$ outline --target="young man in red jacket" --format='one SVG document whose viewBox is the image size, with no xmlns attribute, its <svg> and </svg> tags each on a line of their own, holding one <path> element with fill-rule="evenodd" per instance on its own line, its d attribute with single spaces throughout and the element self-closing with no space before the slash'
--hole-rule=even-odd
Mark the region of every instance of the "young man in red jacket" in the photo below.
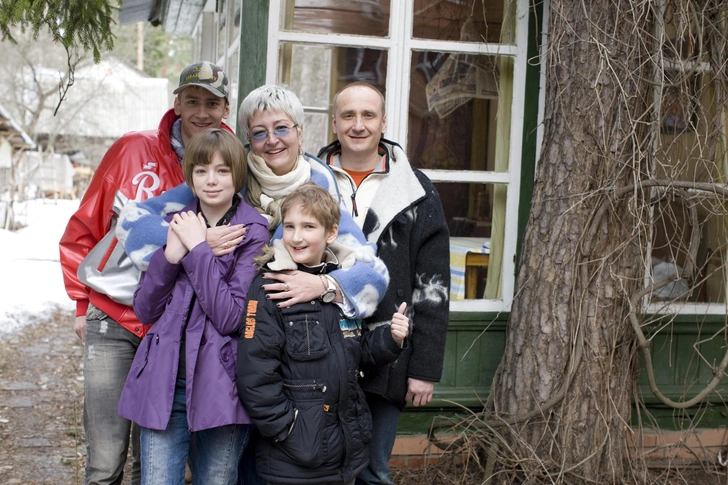
<svg viewBox="0 0 728 485">
<path fill-rule="evenodd" d="M 121 483 L 129 442 L 131 422 L 117 415 L 116 406 L 137 348 L 148 327 L 138 322 L 131 305 L 139 274 L 121 248 L 114 235 L 114 227 L 121 209 L 129 200 L 144 201 L 184 182 L 181 164 L 185 145 L 191 137 L 207 128 L 221 128 L 232 131 L 223 121 L 229 114 L 228 92 L 229 82 L 220 66 L 204 61 L 189 65 L 182 71 L 173 106 L 162 118 L 157 130 L 127 133 L 111 146 L 100 163 L 76 213 L 71 217 L 60 243 L 60 257 L 66 290 L 77 306 L 74 330 L 84 344 L 84 425 L 87 442 L 87 461 L 84 485 Z M 239 227 L 223 227 L 207 234 L 216 255 L 224 254 L 223 245 L 239 242 L 243 229 Z M 138 432 L 135 437 L 132 484 L 140 484 L 140 469 L 138 459 Z"/>
</svg>

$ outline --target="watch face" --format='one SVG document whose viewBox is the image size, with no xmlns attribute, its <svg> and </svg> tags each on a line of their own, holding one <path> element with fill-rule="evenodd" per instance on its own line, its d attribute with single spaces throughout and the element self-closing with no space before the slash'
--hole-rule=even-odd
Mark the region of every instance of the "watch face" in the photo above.
<svg viewBox="0 0 728 485">
<path fill-rule="evenodd" d="M 321 297 L 321 299 L 324 303 L 328 303 L 332 302 L 335 298 L 336 294 L 335 290 L 328 290 L 328 291 L 324 293 Z"/>
</svg>

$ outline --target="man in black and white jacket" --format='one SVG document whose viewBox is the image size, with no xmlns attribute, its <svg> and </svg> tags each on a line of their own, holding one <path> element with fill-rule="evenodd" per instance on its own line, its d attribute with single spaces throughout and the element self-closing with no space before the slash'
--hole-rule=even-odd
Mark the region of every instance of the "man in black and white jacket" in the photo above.
<svg viewBox="0 0 728 485">
<path fill-rule="evenodd" d="M 399 413 L 409 401 L 418 406 L 431 402 L 434 385 L 441 377 L 449 312 L 450 271 L 449 266 L 449 235 L 446 220 L 438 194 L 430 180 L 417 169 L 412 168 L 401 146 L 382 138 L 387 128 L 383 95 L 368 83 L 356 82 L 346 86 L 334 98 L 333 129 L 339 140 L 320 150 L 319 155 L 334 171 L 339 189 L 353 218 L 362 229 L 367 240 L 377 244 L 378 255 L 386 264 L 391 278 L 387 292 L 374 315 L 366 320 L 369 329 L 386 324 L 402 302 L 408 302 L 407 313 L 410 323 L 409 346 L 394 363 L 365 375 L 361 381 L 373 418 L 373 440 L 370 446 L 370 464 L 357 478 L 357 484 L 393 484 L 388 463 L 394 444 Z"/>
</svg>

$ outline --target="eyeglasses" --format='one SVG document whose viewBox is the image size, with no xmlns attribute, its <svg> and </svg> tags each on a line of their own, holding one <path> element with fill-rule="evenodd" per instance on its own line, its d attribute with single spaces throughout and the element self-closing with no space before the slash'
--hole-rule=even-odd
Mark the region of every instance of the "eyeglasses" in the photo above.
<svg viewBox="0 0 728 485">
<path fill-rule="evenodd" d="M 290 127 L 286 126 L 280 126 L 276 127 L 271 131 L 264 131 L 264 130 L 253 132 L 251 135 L 252 140 L 256 142 L 261 142 L 266 141 L 271 133 L 277 138 L 282 138 L 286 137 L 289 133 L 291 129 L 298 127 L 298 124 L 294 124 L 294 125 Z"/>
</svg>

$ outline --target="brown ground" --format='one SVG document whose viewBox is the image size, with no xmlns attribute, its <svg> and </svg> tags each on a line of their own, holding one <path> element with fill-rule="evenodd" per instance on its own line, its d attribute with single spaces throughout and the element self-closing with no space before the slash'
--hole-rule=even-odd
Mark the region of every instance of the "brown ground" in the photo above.
<svg viewBox="0 0 728 485">
<path fill-rule="evenodd" d="M 85 452 L 82 419 L 83 389 L 82 368 L 83 347 L 73 330 L 72 311 L 57 309 L 48 317 L 40 319 L 23 315 L 16 318 L 30 318 L 33 322 L 12 335 L 0 335 L 0 484 L 37 485 L 41 484 L 70 485 L 82 484 Z M 124 485 L 130 482 L 126 479 Z"/>
<path fill-rule="evenodd" d="M 25 316 L 18 317 L 34 320 L 21 330 L 11 335 L 0 335 L 0 484 L 5 485 L 78 485 L 82 484 L 85 449 L 83 438 L 82 413 L 83 386 L 81 365 L 83 349 L 72 328 L 73 322 L 71 311 L 57 310 L 48 317 L 41 319 Z M 396 485 L 465 485 L 482 483 L 482 474 L 477 470 L 465 470 L 461 467 L 445 463 L 419 470 L 393 469 L 393 475 Z M 725 472 L 706 471 L 699 467 L 684 469 L 681 473 L 652 470 L 653 484 L 718 485 L 728 484 Z M 510 481 L 496 480 L 493 485 L 506 485 Z M 129 485 L 127 464 L 127 473 L 123 485 Z"/>
<path fill-rule="evenodd" d="M 81 365 L 83 349 L 72 328 L 71 311 L 55 311 L 50 318 L 34 322 L 13 334 L 0 336 L 0 483 L 29 485 L 40 484 L 81 484 L 84 449 L 80 441 L 82 432 L 82 404 L 83 386 Z"/>
</svg>

